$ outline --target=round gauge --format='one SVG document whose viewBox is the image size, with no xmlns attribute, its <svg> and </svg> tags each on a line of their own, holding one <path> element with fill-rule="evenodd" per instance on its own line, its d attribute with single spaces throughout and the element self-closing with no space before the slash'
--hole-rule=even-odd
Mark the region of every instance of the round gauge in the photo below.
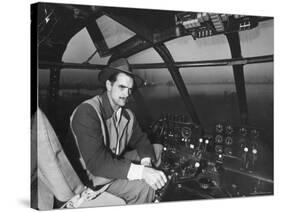
<svg viewBox="0 0 281 212">
<path fill-rule="evenodd" d="M 212 180 L 208 178 L 202 178 L 200 179 L 199 180 L 199 184 L 201 188 L 205 190 L 211 188 L 213 185 Z"/>
<path fill-rule="evenodd" d="M 227 125 L 229 126 L 226 126 L 226 134 L 231 135 L 234 131 L 233 127 L 231 125 Z"/>
<path fill-rule="evenodd" d="M 221 144 L 219 143 L 223 143 L 223 136 L 221 135 L 216 135 L 215 140 L 215 142 Z"/>
<path fill-rule="evenodd" d="M 226 147 L 224 151 L 224 154 L 227 155 L 232 155 L 232 149 L 230 147 Z"/>
<path fill-rule="evenodd" d="M 181 129 L 181 133 L 182 137 L 187 139 L 191 137 L 192 133 L 192 132 L 191 128 L 187 127 L 182 127 Z"/>
<path fill-rule="evenodd" d="M 215 151 L 220 154 L 223 153 L 223 147 L 220 145 L 216 145 L 215 147 Z"/>
<path fill-rule="evenodd" d="M 223 125 L 221 124 L 217 124 L 215 128 L 216 132 L 218 133 L 222 133 L 223 131 Z"/>
<path fill-rule="evenodd" d="M 252 129 L 250 132 L 251 136 L 254 138 L 258 138 L 260 133 L 259 132 L 257 129 Z"/>
<path fill-rule="evenodd" d="M 232 137 L 228 136 L 225 138 L 225 143 L 226 145 L 230 145 L 234 142 L 233 141 Z"/>
<path fill-rule="evenodd" d="M 247 135 L 247 129 L 243 127 L 241 129 L 240 127 L 239 133 L 240 131 L 240 135 L 245 136 Z"/>
<path fill-rule="evenodd" d="M 164 170 L 169 170 L 171 166 L 168 162 L 167 163 L 166 161 L 161 164 L 161 165 Z"/>
</svg>

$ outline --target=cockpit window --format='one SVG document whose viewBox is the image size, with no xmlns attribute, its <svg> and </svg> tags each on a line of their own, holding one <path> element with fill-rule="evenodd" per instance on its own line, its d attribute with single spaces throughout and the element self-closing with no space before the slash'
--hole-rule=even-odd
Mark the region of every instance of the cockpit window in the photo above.
<svg viewBox="0 0 281 212">
<path fill-rule="evenodd" d="M 108 48 L 111 48 L 127 40 L 135 35 L 135 33 L 130 30 L 112 19 L 105 15 L 104 15 L 99 18 L 96 21 L 102 33 Z"/>
</svg>

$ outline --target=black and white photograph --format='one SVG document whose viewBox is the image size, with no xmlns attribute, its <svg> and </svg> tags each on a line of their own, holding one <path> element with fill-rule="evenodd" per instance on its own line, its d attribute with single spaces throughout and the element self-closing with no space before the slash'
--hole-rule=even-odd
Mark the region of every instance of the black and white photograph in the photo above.
<svg viewBox="0 0 281 212">
<path fill-rule="evenodd" d="M 203 201 L 274 196 L 274 17 L 254 14 L 232 14 L 227 12 L 193 11 L 185 7 L 180 10 L 123 7 L 66 3 L 53 3 L 41 2 L 30 4 L 31 49 L 30 84 L 31 103 L 30 108 L 31 130 L 30 207 L 39 210 L 45 210 L 79 208 L 113 207 L 129 205 L 173 203 L 198 200 Z"/>
</svg>

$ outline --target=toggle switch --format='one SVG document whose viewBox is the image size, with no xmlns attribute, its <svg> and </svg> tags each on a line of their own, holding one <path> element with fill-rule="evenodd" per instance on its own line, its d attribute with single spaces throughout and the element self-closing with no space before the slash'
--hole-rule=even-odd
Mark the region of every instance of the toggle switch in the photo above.
<svg viewBox="0 0 281 212">
<path fill-rule="evenodd" d="M 242 158 L 242 169 L 247 169 L 248 167 L 248 161 L 247 160 L 248 156 L 248 152 L 249 150 L 247 146 L 246 145 L 243 149 Z"/>
<path fill-rule="evenodd" d="M 199 144 L 198 149 L 200 150 L 203 142 L 203 138 L 199 138 L 198 142 L 199 140 Z"/>
<path fill-rule="evenodd" d="M 208 144 L 209 144 L 209 140 L 207 138 L 205 141 L 204 152 L 206 152 Z"/>
</svg>

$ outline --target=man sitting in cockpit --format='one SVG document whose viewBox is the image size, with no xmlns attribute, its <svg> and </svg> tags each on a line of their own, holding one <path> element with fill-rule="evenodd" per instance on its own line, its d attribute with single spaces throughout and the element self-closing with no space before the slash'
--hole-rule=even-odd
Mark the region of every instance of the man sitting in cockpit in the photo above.
<svg viewBox="0 0 281 212">
<path fill-rule="evenodd" d="M 71 131 L 77 145 L 81 158 L 82 165 L 94 186 L 110 184 L 106 191 L 122 198 L 129 204 L 153 202 L 154 198 L 155 190 L 162 188 L 167 181 L 166 174 L 151 167 L 159 165 L 161 158 L 161 145 L 152 145 L 137 123 L 134 113 L 125 106 L 134 86 L 140 86 L 143 80 L 131 72 L 129 64 L 126 59 L 119 59 L 111 64 L 100 72 L 98 76 L 99 81 L 105 85 L 106 91 L 102 94 L 85 101 L 76 108 L 71 117 L 70 123 Z M 128 149 L 135 150 L 128 153 Z"/>
</svg>

